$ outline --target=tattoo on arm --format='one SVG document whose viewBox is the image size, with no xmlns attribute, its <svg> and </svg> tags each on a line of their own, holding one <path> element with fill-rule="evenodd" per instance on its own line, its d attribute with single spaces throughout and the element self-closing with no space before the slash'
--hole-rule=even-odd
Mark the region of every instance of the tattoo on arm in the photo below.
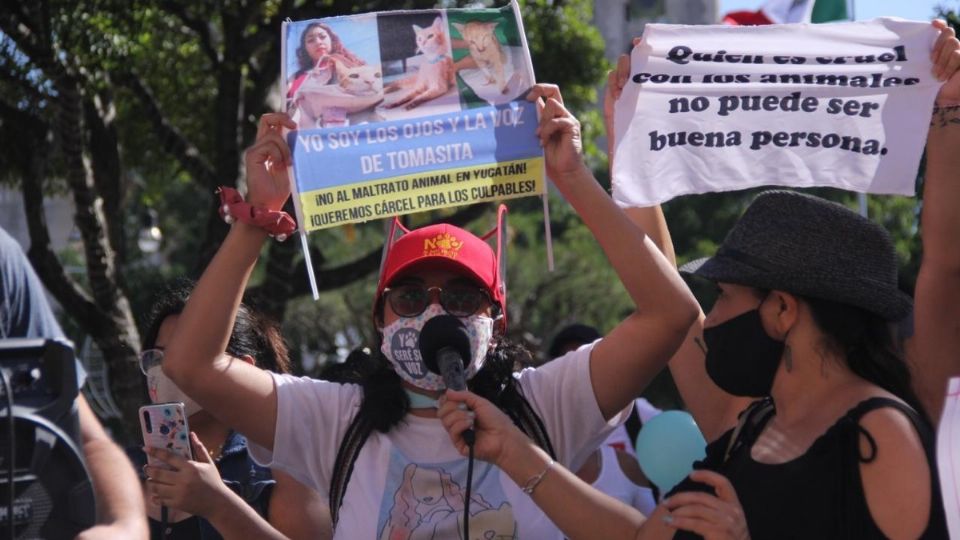
<svg viewBox="0 0 960 540">
<path fill-rule="evenodd" d="M 934 106 L 930 127 L 943 128 L 952 125 L 960 124 L 960 105 L 942 107 L 938 106 Z"/>
</svg>

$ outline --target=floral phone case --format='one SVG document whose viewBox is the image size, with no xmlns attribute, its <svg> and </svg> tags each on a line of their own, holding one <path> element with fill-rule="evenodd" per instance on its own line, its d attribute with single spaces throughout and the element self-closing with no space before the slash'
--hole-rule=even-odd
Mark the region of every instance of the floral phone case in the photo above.
<svg viewBox="0 0 960 540">
<path fill-rule="evenodd" d="M 162 403 L 143 406 L 139 410 L 139 415 L 144 443 L 145 447 L 162 448 L 188 459 L 192 459 L 192 454 L 189 436 L 189 428 L 184 410 L 184 403 L 174 402 L 172 403 Z M 166 464 L 148 454 L 147 458 L 150 465 L 167 468 Z"/>
</svg>

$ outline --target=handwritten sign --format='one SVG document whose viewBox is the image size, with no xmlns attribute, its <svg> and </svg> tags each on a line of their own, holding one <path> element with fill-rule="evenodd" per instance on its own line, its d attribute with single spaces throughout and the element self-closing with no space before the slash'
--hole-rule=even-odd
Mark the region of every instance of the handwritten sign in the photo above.
<svg viewBox="0 0 960 540">
<path fill-rule="evenodd" d="M 948 389 L 943 412 L 940 422 L 937 437 L 937 457 L 941 491 L 949 530 L 951 538 L 960 538 L 960 377 L 949 379 Z"/>
<path fill-rule="evenodd" d="M 815 25 L 803 24 L 754 27 L 647 25 L 642 44 L 631 53 L 631 79 L 617 104 L 615 123 L 617 144 L 613 175 L 614 198 L 622 205 L 644 206 L 662 203 L 678 195 L 733 190 L 764 185 L 801 187 L 828 186 L 868 193 L 912 195 L 934 98 L 941 84 L 933 76 L 929 53 L 937 32 L 927 23 L 878 18 L 873 21 Z"/>
</svg>

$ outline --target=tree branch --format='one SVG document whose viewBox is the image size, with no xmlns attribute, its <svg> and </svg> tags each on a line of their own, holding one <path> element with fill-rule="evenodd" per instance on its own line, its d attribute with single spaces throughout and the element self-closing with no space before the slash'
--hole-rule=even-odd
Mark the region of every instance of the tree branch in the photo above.
<svg viewBox="0 0 960 540">
<path fill-rule="evenodd" d="M 0 118 L 14 125 L 21 126 L 23 137 L 15 142 L 19 143 L 15 150 L 22 160 L 22 189 L 26 219 L 31 242 L 28 254 L 31 263 L 45 285 L 67 312 L 74 316 L 81 315 L 76 319 L 94 324 L 102 317 L 89 295 L 68 275 L 51 247 L 51 241 L 43 204 L 42 182 L 48 162 L 45 156 L 37 156 L 38 149 L 46 148 L 45 139 L 49 128 L 41 119 L 15 108 L 4 102 L 0 102 Z"/>
<path fill-rule="evenodd" d="M 172 0 L 166 0 L 162 2 L 160 7 L 178 18 L 184 25 L 195 33 L 199 40 L 200 46 L 210 61 L 214 70 L 218 69 L 221 63 L 221 59 L 214 45 L 208 22 L 197 19 L 191 16 L 187 11 L 187 6 Z"/>
<path fill-rule="evenodd" d="M 129 302 L 122 290 L 116 255 L 106 237 L 108 217 L 103 210 L 103 201 L 94 190 L 93 169 L 85 153 L 84 136 L 87 128 L 82 110 L 82 95 L 77 81 L 71 77 L 53 81 L 58 97 L 55 129 L 58 133 L 65 164 L 66 179 L 72 193 L 76 211 L 74 219 L 83 239 L 88 281 L 99 318 L 87 321 L 79 314 L 71 313 L 94 339 L 107 360 L 111 385 L 123 414 L 128 436 L 137 424 L 136 413 L 142 383 L 135 359 L 140 339 Z"/>
<path fill-rule="evenodd" d="M 118 81 L 131 91 L 144 107 L 146 116 L 153 126 L 164 149 L 172 155 L 189 174 L 205 188 L 217 184 L 217 176 L 212 165 L 203 158 L 199 150 L 186 137 L 181 131 L 169 122 L 161 110 L 158 102 L 151 91 L 137 74 L 129 71 L 118 75 Z"/>
<path fill-rule="evenodd" d="M 266 44 L 271 43 L 279 43 L 279 28 L 281 28 L 281 23 L 288 17 L 294 20 L 299 20 L 303 18 L 303 7 L 311 4 L 307 3 L 298 8 L 294 8 L 294 0 L 282 0 L 282 1 L 275 15 L 267 21 L 264 25 L 260 26 L 261 30 L 248 38 L 246 44 L 246 50 L 251 54 Z M 271 50 L 275 47 L 271 45 Z"/>
<path fill-rule="evenodd" d="M 89 328 L 99 326 L 104 323 L 102 314 L 87 293 L 68 275 L 51 247 L 51 242 L 43 205 L 42 180 L 43 176 L 39 169 L 42 165 L 42 160 L 31 155 L 28 159 L 34 166 L 34 171 L 24 175 L 22 184 L 27 223 L 31 241 L 28 256 L 38 275 L 60 305 L 89 333 Z M 43 142 L 41 137 L 37 142 Z"/>
<path fill-rule="evenodd" d="M 104 198 L 106 216 L 122 216 L 125 197 L 125 192 L 117 131 L 113 121 L 116 115 L 113 100 L 108 90 L 104 90 L 92 99 L 84 99 L 84 116 L 90 131 L 89 145 L 91 153 L 91 163 L 96 190 Z M 120 261 L 126 260 L 125 231 L 125 219 L 109 219 L 106 223 L 108 228 L 110 244 Z"/>
</svg>

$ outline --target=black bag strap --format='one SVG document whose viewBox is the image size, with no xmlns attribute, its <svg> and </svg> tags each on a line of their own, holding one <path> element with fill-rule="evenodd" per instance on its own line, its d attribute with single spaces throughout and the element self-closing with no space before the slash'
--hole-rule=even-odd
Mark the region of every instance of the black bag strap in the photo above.
<svg viewBox="0 0 960 540">
<path fill-rule="evenodd" d="M 740 414 L 737 424 L 732 433 L 723 457 L 722 463 L 726 463 L 734 451 L 738 449 L 749 438 L 751 439 L 756 437 L 758 428 L 765 422 L 774 411 L 774 405 L 772 399 L 766 398 L 752 403 Z M 745 432 L 743 428 L 747 428 Z"/>
<path fill-rule="evenodd" d="M 361 449 L 373 430 L 373 425 L 369 418 L 361 411 L 354 418 L 347 430 L 338 450 L 334 465 L 329 494 L 329 505 L 333 529 L 338 525 L 339 513 L 350 477 Z M 541 419 L 523 395 L 517 391 L 516 395 L 519 399 L 519 406 L 516 412 L 507 411 L 517 427 L 548 453 L 552 459 L 556 460 L 556 455 Z"/>
</svg>

